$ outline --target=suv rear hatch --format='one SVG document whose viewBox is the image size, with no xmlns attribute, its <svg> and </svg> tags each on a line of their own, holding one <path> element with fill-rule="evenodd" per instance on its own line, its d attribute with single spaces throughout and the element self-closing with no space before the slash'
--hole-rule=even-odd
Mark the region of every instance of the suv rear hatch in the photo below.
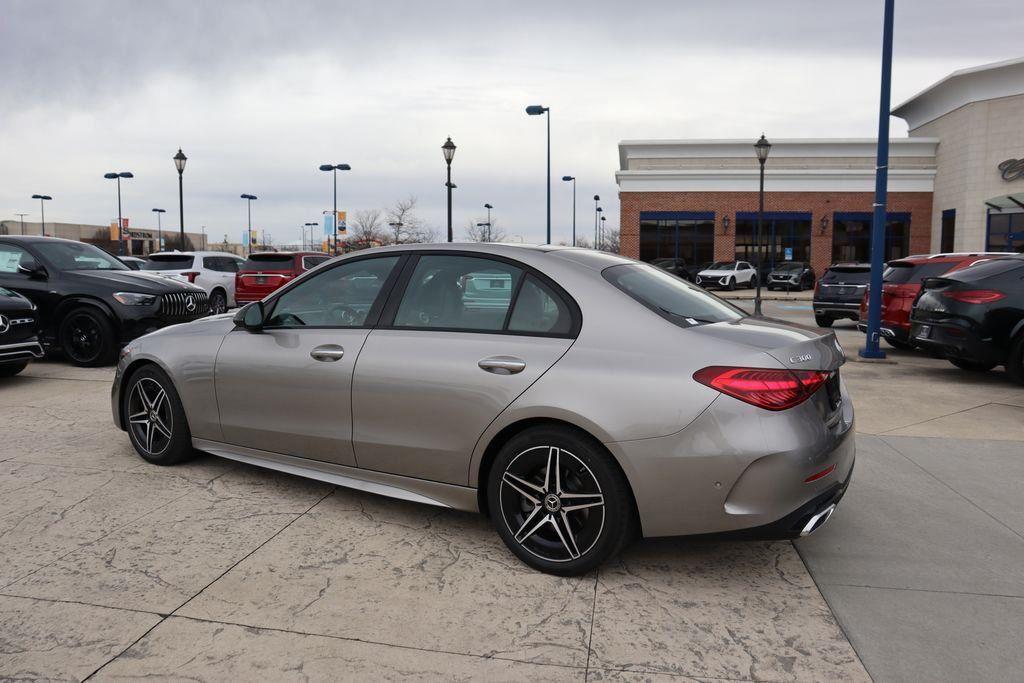
<svg viewBox="0 0 1024 683">
<path fill-rule="evenodd" d="M 848 303 L 859 303 L 870 277 L 870 267 L 859 265 L 841 265 L 830 267 L 822 276 L 816 285 L 813 299 L 817 301 L 822 301 Z"/>
<path fill-rule="evenodd" d="M 295 255 L 290 253 L 251 254 L 240 268 L 236 278 L 236 297 L 241 293 L 246 300 L 258 299 L 271 293 L 295 277 Z"/>
<path fill-rule="evenodd" d="M 186 282 L 194 282 L 199 273 L 193 268 L 195 259 L 194 255 L 173 253 L 161 254 L 157 253 L 149 256 L 147 261 L 142 265 L 141 270 L 148 272 L 166 276 L 178 280 Z"/>
</svg>

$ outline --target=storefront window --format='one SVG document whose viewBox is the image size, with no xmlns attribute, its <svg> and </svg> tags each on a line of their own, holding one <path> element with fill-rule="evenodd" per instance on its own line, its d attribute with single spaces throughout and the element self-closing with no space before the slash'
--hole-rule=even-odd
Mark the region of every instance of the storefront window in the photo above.
<svg viewBox="0 0 1024 683">
<path fill-rule="evenodd" d="M 864 263 L 870 261 L 870 243 L 872 214 L 866 213 L 835 213 L 833 223 L 833 263 L 844 262 L 853 262 Z M 909 255 L 910 214 L 902 213 L 887 213 L 884 260 L 889 261 Z"/>
<path fill-rule="evenodd" d="M 735 259 L 757 264 L 761 258 L 762 270 L 766 272 L 787 261 L 799 261 L 810 262 L 811 253 L 811 214 L 767 212 L 763 216 L 762 229 L 761 249 L 757 248 L 756 232 L 757 228 L 757 213 L 748 212 L 737 213 Z"/>
<path fill-rule="evenodd" d="M 652 212 L 641 213 L 640 228 L 640 260 L 650 262 L 660 258 L 682 258 L 689 264 L 697 264 L 710 263 L 714 257 L 714 213 L 690 213 Z"/>
<path fill-rule="evenodd" d="M 987 251 L 1002 251 L 1024 253 L 1024 212 L 1009 213 L 1003 212 L 990 212 L 988 216 L 988 226 Z"/>
<path fill-rule="evenodd" d="M 955 237 L 956 209 L 951 209 L 942 211 L 941 219 L 940 252 L 945 253 L 949 253 L 954 251 Z"/>
</svg>

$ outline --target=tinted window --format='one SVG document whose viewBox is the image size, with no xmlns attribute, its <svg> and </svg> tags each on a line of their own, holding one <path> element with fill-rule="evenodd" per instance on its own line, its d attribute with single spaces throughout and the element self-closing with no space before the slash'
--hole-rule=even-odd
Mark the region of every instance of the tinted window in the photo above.
<svg viewBox="0 0 1024 683">
<path fill-rule="evenodd" d="M 219 272 L 237 272 L 236 260 L 228 257 L 203 257 L 203 267 L 208 270 Z"/>
<path fill-rule="evenodd" d="M 602 274 L 611 283 L 639 302 L 676 324 L 688 326 L 706 322 L 719 322 L 735 320 L 744 317 L 744 313 L 726 302 L 678 278 L 672 276 L 659 269 L 641 264 L 625 264 L 605 269 Z"/>
<path fill-rule="evenodd" d="M 458 256 L 428 256 L 419 259 L 396 315 L 394 325 L 398 327 L 412 327 L 492 331 L 502 331 L 512 296 L 522 272 L 520 268 L 486 258 Z"/>
<path fill-rule="evenodd" d="M 242 270 L 249 271 L 291 271 L 294 258 L 292 254 L 286 254 L 272 253 L 270 254 L 254 254 L 249 256 L 241 267 Z"/>
<path fill-rule="evenodd" d="M 798 271 L 804 269 L 804 264 L 799 262 L 791 262 L 778 265 L 775 270 L 781 272 L 794 271 Z"/>
<path fill-rule="evenodd" d="M 192 255 L 172 254 L 158 254 L 150 256 L 143 269 L 150 271 L 167 270 L 174 270 L 191 268 L 193 263 L 194 258 Z"/>
<path fill-rule="evenodd" d="M 706 270 L 735 270 L 735 262 L 713 262 Z"/>
<path fill-rule="evenodd" d="M 966 268 L 950 274 L 948 278 L 965 282 L 975 282 L 1004 275 L 1013 275 L 1024 276 L 1024 259 L 1015 258 L 1009 259 L 1004 258 L 979 262 Z"/>
<path fill-rule="evenodd" d="M 77 242 L 48 241 L 38 243 L 34 245 L 47 261 L 51 262 L 58 270 L 131 270 L 121 262 L 93 245 Z"/>
<path fill-rule="evenodd" d="M 918 264 L 902 262 L 894 262 L 889 264 L 883 274 L 884 283 L 901 284 L 919 284 L 924 278 L 941 276 L 959 264 L 951 262 L 923 263 Z"/>
<path fill-rule="evenodd" d="M 385 282 L 399 260 L 398 256 L 359 260 L 333 268 L 309 278 L 287 291 L 277 299 L 267 323 L 270 327 L 359 327 L 363 325 Z"/>
<path fill-rule="evenodd" d="M 9 244 L 0 244 L 0 273 L 17 273 L 19 265 L 28 265 L 34 262 L 34 258 L 23 249 L 19 247 Z"/>
<path fill-rule="evenodd" d="M 302 258 L 303 265 L 303 269 L 307 270 L 311 269 L 320 264 L 328 260 L 329 257 L 325 256 L 306 256 Z"/>
<path fill-rule="evenodd" d="M 870 269 L 862 267 L 831 267 L 822 276 L 820 281 L 826 284 L 836 282 L 863 284 L 868 282 L 870 278 Z"/>
<path fill-rule="evenodd" d="M 513 332 L 539 333 L 564 335 L 570 332 L 572 325 L 572 319 L 570 309 L 558 294 L 545 284 L 532 275 L 527 275 L 517 296 L 507 330 Z"/>
</svg>

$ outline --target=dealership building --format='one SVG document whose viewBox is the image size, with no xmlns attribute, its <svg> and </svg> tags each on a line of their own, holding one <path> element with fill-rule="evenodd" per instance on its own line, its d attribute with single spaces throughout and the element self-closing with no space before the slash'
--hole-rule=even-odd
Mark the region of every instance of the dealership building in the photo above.
<svg viewBox="0 0 1024 683">
<path fill-rule="evenodd" d="M 632 140 L 619 143 L 620 248 L 623 254 L 649 262 L 661 258 L 682 258 L 693 264 L 719 260 L 757 260 L 760 251 L 767 266 L 789 260 L 810 262 L 819 274 L 833 262 L 868 261 L 874 195 L 876 139 L 773 139 L 765 170 L 765 200 L 762 247 L 759 251 L 755 238 L 758 203 L 759 166 L 753 148 L 754 140 Z M 892 114 L 907 121 L 910 136 L 890 141 L 885 260 L 916 254 L 943 251 L 1024 251 L 1024 62 L 1023 58 L 957 71 L 894 108 Z"/>
</svg>

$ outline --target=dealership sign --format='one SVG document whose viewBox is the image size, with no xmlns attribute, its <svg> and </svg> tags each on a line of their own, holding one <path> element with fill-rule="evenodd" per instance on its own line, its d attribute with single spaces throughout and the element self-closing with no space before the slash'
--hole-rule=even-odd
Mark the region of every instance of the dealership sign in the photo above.
<svg viewBox="0 0 1024 683">
<path fill-rule="evenodd" d="M 1002 179 L 1006 181 L 1010 181 L 1024 177 L 1024 158 L 1020 159 L 1008 159 L 1002 162 L 998 165 L 998 169 L 1001 173 Z"/>
</svg>

